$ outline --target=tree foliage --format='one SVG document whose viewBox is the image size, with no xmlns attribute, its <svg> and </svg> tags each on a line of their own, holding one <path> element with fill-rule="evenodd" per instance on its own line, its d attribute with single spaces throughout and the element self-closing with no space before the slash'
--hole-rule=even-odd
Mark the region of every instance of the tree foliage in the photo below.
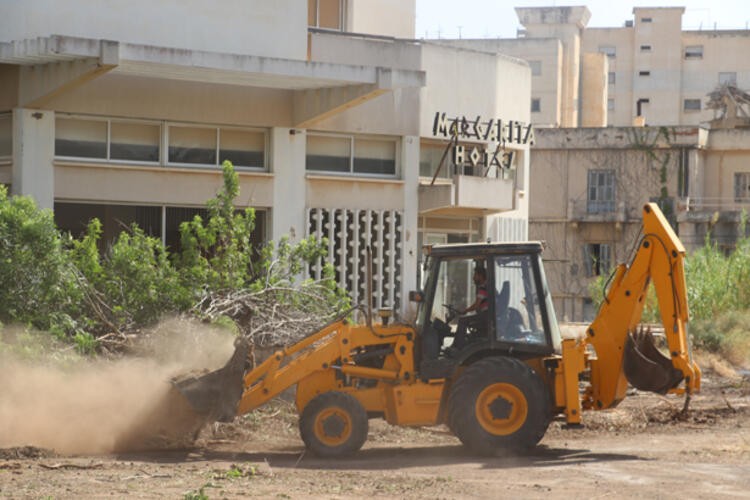
<svg viewBox="0 0 750 500">
<path fill-rule="evenodd" d="M 81 352 L 88 353 L 96 349 L 100 340 L 135 332 L 168 314 L 187 313 L 205 317 L 206 304 L 226 303 L 226 298 L 262 294 L 264 303 L 296 310 L 336 314 L 348 306 L 347 294 L 336 285 L 331 268 L 326 268 L 324 280 L 314 283 L 300 279 L 306 265 L 325 256 L 326 244 L 309 237 L 293 244 L 285 237 L 260 249 L 253 247 L 251 236 L 255 226 L 254 209 L 236 210 L 234 203 L 239 193 L 239 179 L 230 162 L 223 164 L 223 183 L 216 196 L 207 202 L 208 217 L 197 217 L 180 225 L 180 250 L 171 254 L 160 239 L 149 236 L 134 224 L 106 246 L 102 241 L 102 224 L 97 218 L 89 221 L 86 232 L 79 240 L 57 231 L 51 211 L 39 209 L 31 198 L 7 195 L 7 190 L 0 185 L 0 281 L 0 322 L 20 323 L 49 331 L 75 344 Z M 235 321 L 244 319 L 223 314 Z M 242 314 L 258 314 L 250 309 Z"/>
</svg>

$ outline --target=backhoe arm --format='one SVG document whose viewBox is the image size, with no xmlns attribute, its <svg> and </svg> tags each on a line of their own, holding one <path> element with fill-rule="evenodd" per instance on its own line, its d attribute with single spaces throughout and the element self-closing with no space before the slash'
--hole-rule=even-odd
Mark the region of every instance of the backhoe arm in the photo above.
<svg viewBox="0 0 750 500">
<path fill-rule="evenodd" d="M 700 368 L 692 361 L 687 334 L 688 308 L 684 269 L 685 249 L 656 204 L 648 202 L 643 209 L 643 236 L 631 265 L 620 264 L 615 271 L 609 290 L 596 318 L 587 330 L 588 342 L 596 350 L 596 358 L 591 360 L 591 389 L 584 405 L 600 409 L 614 407 L 625 397 L 628 381 L 626 374 L 628 366 L 634 378 L 639 378 L 647 386 L 653 369 L 673 370 L 666 375 L 669 384 L 659 383 L 648 389 L 657 392 L 686 392 L 690 394 L 700 389 Z M 649 283 L 654 283 L 670 356 L 660 361 L 658 351 L 653 350 L 655 360 L 634 351 L 645 359 L 640 365 L 624 358 L 627 352 L 633 350 L 634 340 L 632 334 L 640 323 Z M 685 383 L 684 389 L 675 387 L 682 379 Z"/>
</svg>

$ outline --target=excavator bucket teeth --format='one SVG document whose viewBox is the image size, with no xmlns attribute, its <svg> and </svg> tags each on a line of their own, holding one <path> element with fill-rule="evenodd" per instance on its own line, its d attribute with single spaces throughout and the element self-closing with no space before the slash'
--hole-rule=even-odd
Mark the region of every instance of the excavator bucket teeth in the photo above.
<svg viewBox="0 0 750 500">
<path fill-rule="evenodd" d="M 235 344 L 235 351 L 229 361 L 220 369 L 203 374 L 185 374 L 172 379 L 172 385 L 188 402 L 195 412 L 211 421 L 230 422 L 236 415 L 236 408 L 243 392 L 243 378 L 245 370 L 245 366 L 250 347 L 248 342 L 244 340 L 238 340 Z"/>
<path fill-rule="evenodd" d="M 658 350 L 655 345 L 653 336 L 649 329 L 630 332 L 625 346 L 623 363 L 625 376 L 630 384 L 637 389 L 661 394 L 665 394 L 671 389 L 677 386 L 683 379 L 682 372 L 674 368 L 670 359 Z"/>
</svg>

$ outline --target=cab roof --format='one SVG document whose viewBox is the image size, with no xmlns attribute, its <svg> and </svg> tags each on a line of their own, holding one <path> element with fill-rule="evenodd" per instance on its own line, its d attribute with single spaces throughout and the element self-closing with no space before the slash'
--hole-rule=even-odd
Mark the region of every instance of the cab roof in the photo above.
<svg viewBox="0 0 750 500">
<path fill-rule="evenodd" d="M 507 255 L 538 254 L 543 251 L 543 244 L 539 241 L 526 241 L 524 242 L 508 242 L 447 244 L 434 245 L 425 247 L 426 253 L 432 256 L 451 257 L 455 256 L 496 255 Z"/>
</svg>

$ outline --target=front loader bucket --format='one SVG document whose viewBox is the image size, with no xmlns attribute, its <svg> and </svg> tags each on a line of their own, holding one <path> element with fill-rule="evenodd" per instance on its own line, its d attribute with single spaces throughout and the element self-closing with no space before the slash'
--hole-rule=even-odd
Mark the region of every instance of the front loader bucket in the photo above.
<svg viewBox="0 0 750 500">
<path fill-rule="evenodd" d="M 642 330 L 629 332 L 623 356 L 624 373 L 629 383 L 637 389 L 661 394 L 665 394 L 671 389 L 677 386 L 683 379 L 682 371 L 675 369 L 670 359 L 658 350 L 655 345 L 653 336 L 649 330 Z"/>
<path fill-rule="evenodd" d="M 220 369 L 200 375 L 188 374 L 176 377 L 172 381 L 173 386 L 182 394 L 196 413 L 212 421 L 231 422 L 236 415 L 236 409 L 243 392 L 243 380 L 246 362 L 250 347 L 248 342 L 244 340 L 238 340 L 235 344 L 235 351 L 229 361 Z"/>
</svg>

